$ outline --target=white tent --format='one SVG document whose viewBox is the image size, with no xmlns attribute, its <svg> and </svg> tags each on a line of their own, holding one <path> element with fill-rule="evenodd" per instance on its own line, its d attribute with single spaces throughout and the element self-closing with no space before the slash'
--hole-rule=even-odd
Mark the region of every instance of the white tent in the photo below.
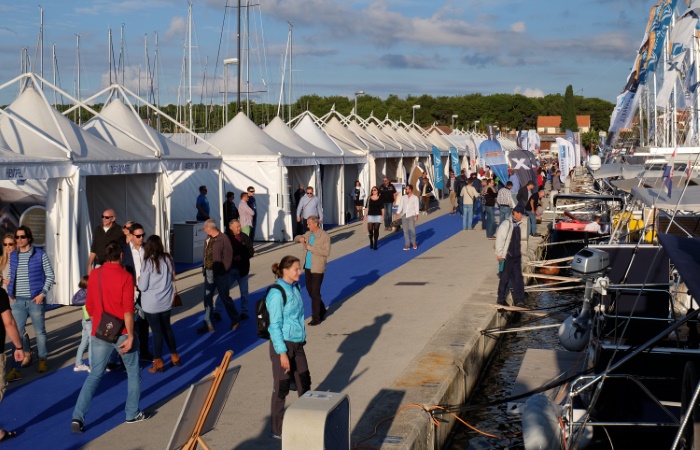
<svg viewBox="0 0 700 450">
<path fill-rule="evenodd" d="M 323 173 L 323 188 L 324 194 L 323 201 L 324 215 L 326 223 L 332 223 L 345 224 L 346 203 L 349 199 L 345 192 L 344 173 L 344 165 L 362 165 L 366 163 L 366 158 L 353 152 L 345 153 L 339 146 L 319 125 L 320 120 L 307 111 L 303 113 L 295 120 L 294 132 L 310 143 L 331 153 L 342 157 L 343 165 L 330 164 L 322 167 Z"/>
<path fill-rule="evenodd" d="M 398 180 L 405 182 L 404 178 L 405 176 L 402 167 L 404 154 L 407 144 L 401 143 L 383 131 L 383 124 L 376 118 L 371 115 L 364 123 L 367 131 L 378 138 L 383 144 L 387 151 L 383 160 L 375 161 L 375 172 L 374 179 L 377 185 L 382 182 L 384 175 L 391 180 Z M 395 153 L 389 153 L 390 150 Z"/>
<path fill-rule="evenodd" d="M 343 123 L 350 129 L 364 140 L 371 139 L 379 144 L 383 150 L 374 150 L 370 149 L 370 179 L 373 185 L 380 185 L 384 176 L 387 175 L 392 179 L 396 178 L 401 175 L 396 172 L 400 165 L 403 155 L 401 146 L 388 136 L 375 127 L 372 130 L 368 121 L 365 121 L 355 114 L 350 114 Z M 363 136 L 370 136 L 367 139 Z"/>
<path fill-rule="evenodd" d="M 26 181 L 35 190 L 45 192 L 47 212 L 46 229 L 46 249 L 56 272 L 56 284 L 51 302 L 68 304 L 82 274 L 86 273 L 92 230 L 90 216 L 97 219 L 104 209 L 113 208 L 119 219 L 137 214 L 146 217 L 155 217 L 162 214 L 162 193 L 156 189 L 156 178 L 162 167 L 156 158 L 148 158 L 122 150 L 82 130 L 52 107 L 42 91 L 34 87 L 40 85 L 39 77 L 33 74 L 24 74 L 16 79 L 26 81 L 27 85 L 15 101 L 4 110 L 0 119 L 0 133 L 5 147 L 15 153 L 53 163 L 60 158 L 73 162 L 76 169 L 70 177 L 51 178 L 47 181 Z M 71 96 L 42 79 L 44 86 L 57 90 L 67 98 Z"/>
<path fill-rule="evenodd" d="M 240 113 L 224 127 L 208 138 L 208 143 L 199 143 L 192 147 L 196 151 L 207 151 L 212 143 L 222 151 L 222 171 L 225 185 L 233 187 L 234 192 L 241 192 L 251 185 L 255 190 L 255 196 L 257 207 L 257 218 L 256 237 L 260 240 L 289 241 L 292 237 L 292 218 L 290 206 L 290 188 L 289 177 L 291 172 L 293 178 L 295 172 L 307 171 L 316 165 L 316 158 L 284 145 L 262 131 L 244 113 Z"/>
<path fill-rule="evenodd" d="M 161 236 L 165 245 L 169 248 L 171 222 L 182 221 L 192 218 L 194 209 L 193 192 L 197 192 L 197 187 L 183 181 L 194 171 L 203 172 L 217 180 L 222 159 L 209 153 L 197 153 L 166 138 L 142 121 L 131 104 L 127 105 L 128 99 L 124 94 L 124 101 L 113 95 L 100 113 L 85 124 L 83 129 L 117 147 L 142 156 L 161 160 L 162 170 L 157 181 L 157 189 L 162 190 L 165 201 L 160 216 L 156 216 L 154 223 L 150 223 L 150 218 L 135 216 L 128 218 L 142 223 L 147 231 Z M 176 215 L 171 211 L 177 209 Z M 119 86 L 114 90 L 120 90 Z"/>
</svg>

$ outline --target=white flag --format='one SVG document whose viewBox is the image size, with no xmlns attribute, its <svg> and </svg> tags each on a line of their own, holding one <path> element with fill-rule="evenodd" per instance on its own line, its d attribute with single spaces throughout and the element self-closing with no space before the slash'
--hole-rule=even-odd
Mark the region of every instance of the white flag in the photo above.
<svg viewBox="0 0 700 450">
<path fill-rule="evenodd" d="M 684 73 L 684 65 L 683 61 L 687 54 L 687 50 L 683 50 L 682 52 L 665 63 L 663 83 L 657 94 L 656 105 L 660 108 L 664 108 L 668 106 L 671 93 L 679 80 L 679 74 Z"/>
</svg>

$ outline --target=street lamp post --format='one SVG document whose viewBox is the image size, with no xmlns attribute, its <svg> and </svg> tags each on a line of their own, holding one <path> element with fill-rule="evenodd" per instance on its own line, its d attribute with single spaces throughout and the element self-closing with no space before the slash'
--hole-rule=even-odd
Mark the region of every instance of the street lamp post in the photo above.
<svg viewBox="0 0 700 450">
<path fill-rule="evenodd" d="M 412 123 L 415 123 L 415 114 L 416 110 L 420 109 L 421 106 L 419 105 L 413 105 L 412 108 Z"/>
<path fill-rule="evenodd" d="M 455 118 L 456 120 L 459 116 L 457 114 L 453 114 L 452 117 L 452 128 L 454 131 L 455 122 Z"/>
<path fill-rule="evenodd" d="M 228 65 L 238 65 L 238 58 L 228 58 L 223 60 L 224 70 L 224 125 L 228 123 Z"/>
<path fill-rule="evenodd" d="M 354 110 L 355 114 L 359 116 L 358 113 L 357 97 L 365 94 L 366 93 L 362 90 L 358 90 L 360 91 L 355 92 L 355 106 Z"/>
<path fill-rule="evenodd" d="M 477 126 L 479 123 L 480 125 L 480 120 L 475 120 L 474 123 L 474 132 L 476 132 Z"/>
</svg>

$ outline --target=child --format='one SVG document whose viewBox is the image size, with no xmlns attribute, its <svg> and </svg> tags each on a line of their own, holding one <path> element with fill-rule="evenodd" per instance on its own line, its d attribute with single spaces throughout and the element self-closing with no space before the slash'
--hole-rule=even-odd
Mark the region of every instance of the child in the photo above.
<svg viewBox="0 0 700 450">
<path fill-rule="evenodd" d="M 89 345 L 89 341 L 92 329 L 92 324 L 89 316 L 87 313 L 85 306 L 87 291 L 88 277 L 87 275 L 82 277 L 79 286 L 79 290 L 74 295 L 71 301 L 72 305 L 81 306 L 83 314 L 82 325 L 82 336 L 80 344 L 77 351 L 76 360 L 73 370 L 77 372 L 80 371 L 90 371 L 90 367 L 83 363 L 83 357 L 86 347 L 88 350 L 89 362 L 92 363 L 91 352 L 91 348 Z"/>
</svg>

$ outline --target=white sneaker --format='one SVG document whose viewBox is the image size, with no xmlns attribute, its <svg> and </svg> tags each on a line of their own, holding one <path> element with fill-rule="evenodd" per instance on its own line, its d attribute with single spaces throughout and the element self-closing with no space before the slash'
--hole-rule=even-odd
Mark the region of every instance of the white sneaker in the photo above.
<svg viewBox="0 0 700 450">
<path fill-rule="evenodd" d="M 89 373 L 90 369 L 87 365 L 83 364 L 75 364 L 73 370 L 74 372 L 87 371 L 88 371 Z"/>
</svg>

